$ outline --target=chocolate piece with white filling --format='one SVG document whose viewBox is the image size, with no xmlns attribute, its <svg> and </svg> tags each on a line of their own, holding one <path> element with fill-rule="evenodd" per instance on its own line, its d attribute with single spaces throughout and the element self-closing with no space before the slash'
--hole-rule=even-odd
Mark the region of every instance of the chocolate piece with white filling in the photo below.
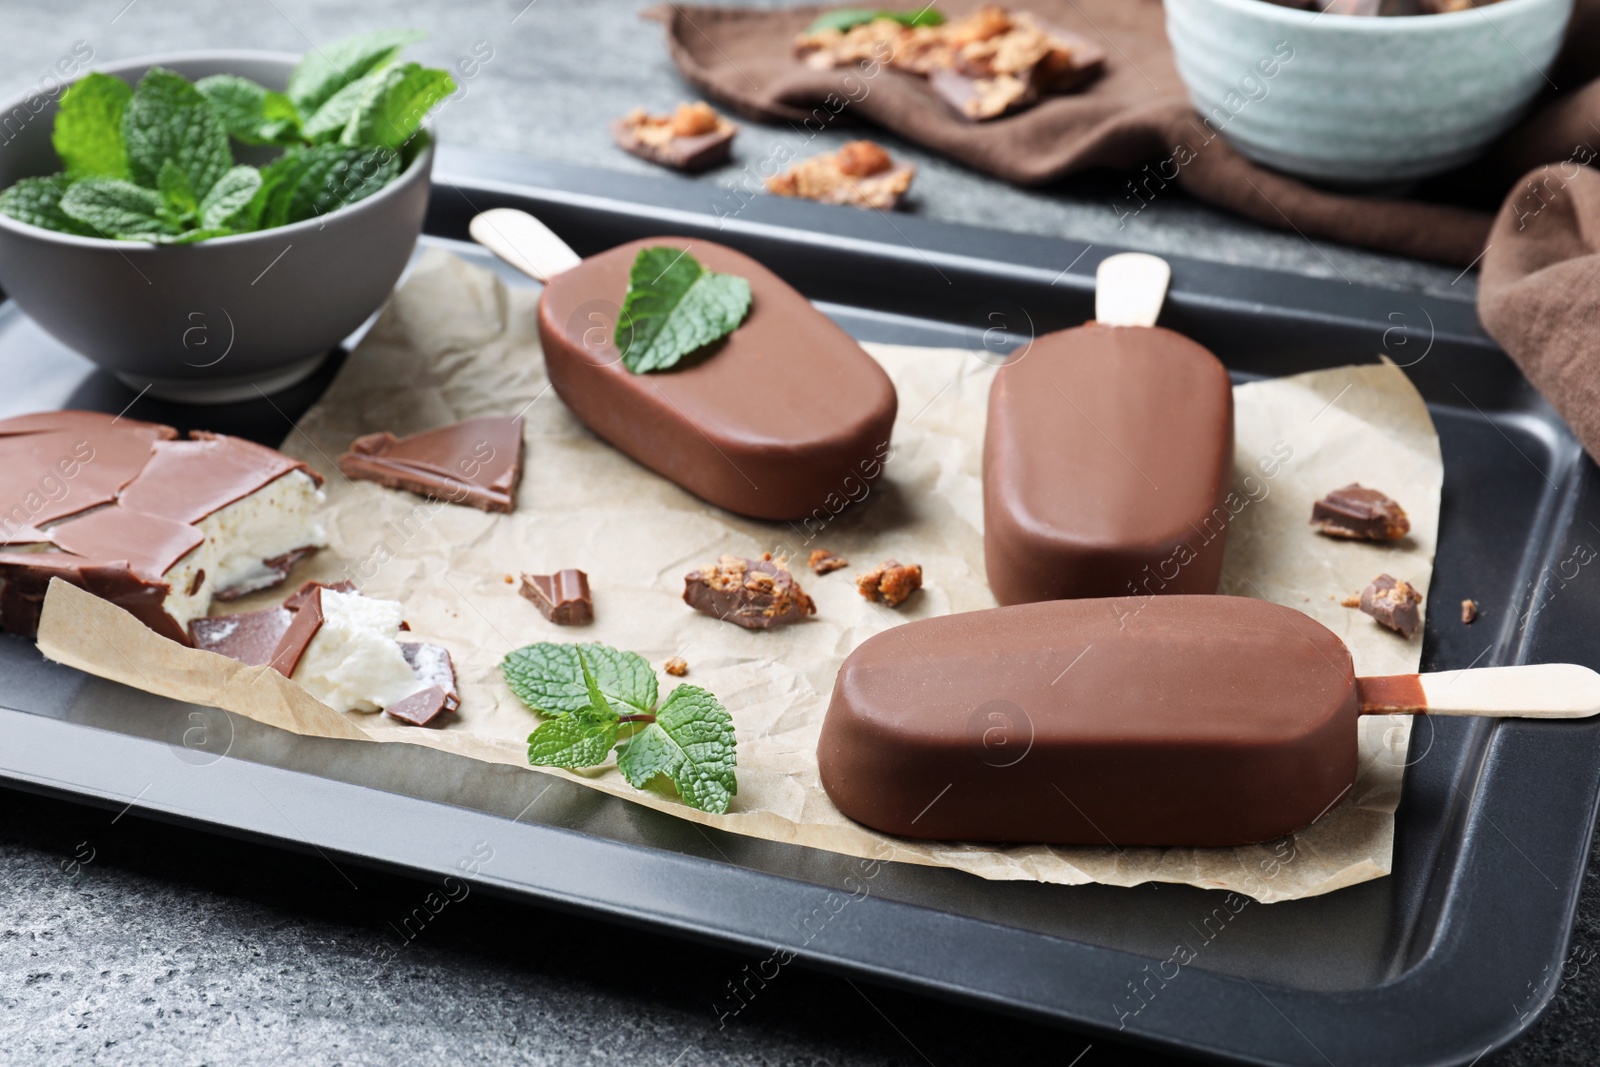
<svg viewBox="0 0 1600 1067">
<path fill-rule="evenodd" d="M 293 565 L 326 542 L 314 514 L 322 499 L 320 478 L 299 462 L 243 439 L 198 431 L 181 441 L 172 428 L 88 412 L 60 411 L 0 420 L 0 491 L 18 491 L 17 504 L 0 519 L 0 581 L 0 629 L 31 635 L 35 633 L 49 578 L 59 577 L 114 602 L 163 635 L 187 643 L 189 621 L 204 615 L 210 603 L 281 582 Z"/>
<path fill-rule="evenodd" d="M 1410 531 L 1410 522 L 1403 508 L 1381 492 L 1353 483 L 1329 493 L 1314 503 L 1311 523 L 1324 535 L 1340 538 L 1379 541 L 1389 541 L 1401 539 Z"/>
<path fill-rule="evenodd" d="M 695 610 L 749 629 L 768 629 L 801 621 L 807 615 L 816 613 L 814 603 L 803 591 L 783 563 L 767 555 L 759 560 L 725 555 L 715 564 L 709 564 L 685 576 L 684 601 Z"/>
<path fill-rule="evenodd" d="M 718 114 L 703 102 L 680 104 L 672 115 L 650 115 L 640 107 L 612 125 L 613 137 L 619 146 L 633 155 L 670 168 L 691 173 L 702 171 L 727 162 L 739 127 Z"/>
<path fill-rule="evenodd" d="M 520 416 L 484 416 L 401 438 L 387 431 L 358 437 L 338 460 L 339 469 L 350 479 L 374 481 L 385 486 L 488 511 L 508 513 L 513 510 L 522 470 L 522 421 Z"/>
<path fill-rule="evenodd" d="M 547 575 L 522 574 L 520 594 L 534 604 L 545 618 L 559 625 L 584 625 L 593 621 L 593 605 L 587 576 L 583 571 L 569 568 Z"/>
<path fill-rule="evenodd" d="M 1420 622 L 1421 595 L 1414 587 L 1385 573 L 1378 576 L 1361 592 L 1359 609 L 1371 616 L 1380 624 L 1398 633 L 1407 640 L 1411 638 Z"/>
</svg>

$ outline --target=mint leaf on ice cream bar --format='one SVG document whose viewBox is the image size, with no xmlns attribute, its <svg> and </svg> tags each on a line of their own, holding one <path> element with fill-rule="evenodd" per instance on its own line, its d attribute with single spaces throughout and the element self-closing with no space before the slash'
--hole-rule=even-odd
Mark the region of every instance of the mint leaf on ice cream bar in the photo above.
<svg viewBox="0 0 1600 1067">
<path fill-rule="evenodd" d="M 709 271 L 684 249 L 651 246 L 640 251 L 631 270 L 630 283 L 616 326 L 614 340 L 626 368 L 636 374 L 667 369 L 694 352 L 734 331 L 745 318 L 752 300 L 748 280 Z"/>
</svg>

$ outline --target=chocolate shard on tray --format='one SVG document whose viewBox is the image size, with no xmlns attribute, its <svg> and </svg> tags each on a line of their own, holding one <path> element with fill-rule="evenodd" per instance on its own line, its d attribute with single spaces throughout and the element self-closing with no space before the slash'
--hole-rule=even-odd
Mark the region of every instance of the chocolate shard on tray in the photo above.
<svg viewBox="0 0 1600 1067">
<path fill-rule="evenodd" d="M 1090 325 L 1038 337 L 1022 357 L 1000 366 L 990 390 L 983 465 L 985 559 L 989 584 L 1001 605 L 1052 599 L 1217 592 L 1227 531 L 1233 510 L 1233 429 L 1233 393 L 1227 370 L 1211 352 L 1178 333 L 1159 327 Z"/>
<path fill-rule="evenodd" d="M 699 172 L 727 162 L 739 127 L 719 115 L 704 102 L 680 104 L 672 115 L 651 115 L 641 108 L 614 122 L 612 128 L 613 136 L 619 147 L 643 159 L 684 172 Z"/>
<path fill-rule="evenodd" d="M 387 431 L 358 437 L 338 460 L 339 469 L 350 479 L 374 481 L 385 486 L 488 511 L 511 513 L 522 472 L 522 421 L 520 416 L 483 416 L 401 438 Z"/>
<path fill-rule="evenodd" d="M 1371 616 L 1380 624 L 1398 633 L 1407 640 L 1411 638 L 1420 622 L 1421 595 L 1414 587 L 1385 573 L 1378 576 L 1360 594 L 1360 610 Z"/>
<path fill-rule="evenodd" d="M 920 619 L 866 639 L 838 672 L 817 748 L 821 783 L 843 814 L 882 832 L 914 838 L 1074 845 L 1231 846 L 1274 839 L 1313 823 L 1349 790 L 1358 770 L 1359 692 L 1350 653 L 1338 636 L 1297 610 L 1241 596 L 1185 596 L 1062 600 Z"/>
<path fill-rule="evenodd" d="M 768 554 L 758 559 L 724 555 L 714 564 L 709 564 L 685 576 L 684 602 L 696 610 L 749 629 L 768 629 L 801 621 L 807 615 L 816 613 L 814 603 L 802 590 L 781 560 L 775 560 Z"/>
<path fill-rule="evenodd" d="M 548 575 L 522 574 L 520 592 L 523 597 L 533 602 L 543 616 L 552 622 L 561 625 L 584 625 L 593 621 L 593 605 L 587 575 L 582 570 L 565 569 Z"/>
<path fill-rule="evenodd" d="M 884 149 L 870 141 L 854 141 L 846 144 L 836 153 L 825 153 L 798 162 L 788 170 L 766 179 L 767 190 L 775 195 L 884 211 L 894 210 L 909 190 L 916 168 L 910 165 L 895 167 L 892 159 Z"/>
<path fill-rule="evenodd" d="M 895 560 L 887 560 L 856 578 L 857 589 L 867 600 L 880 601 L 891 607 L 897 607 L 922 587 L 922 567 L 918 564 L 904 565 Z"/>
<path fill-rule="evenodd" d="M 1410 532 L 1410 522 L 1403 508 L 1380 491 L 1353 483 L 1329 493 L 1314 503 L 1311 523 L 1323 534 L 1337 538 L 1379 541 L 1393 541 L 1404 537 Z"/>
<path fill-rule="evenodd" d="M 35 633 L 49 579 L 56 576 L 112 601 L 164 636 L 187 643 L 190 620 L 204 616 L 211 603 L 282 582 L 292 566 L 326 542 L 315 515 L 321 503 L 320 478 L 298 461 L 244 439 L 197 431 L 184 441 L 169 427 L 85 412 L 60 411 L 0 420 L 0 491 L 19 488 L 16 504 L 0 523 L 0 629 L 30 635 Z"/>
<path fill-rule="evenodd" d="M 659 237 L 623 245 L 587 259 L 550 279 L 539 300 L 539 331 L 550 381 L 563 402 L 594 432 L 641 464 L 712 504 L 754 518 L 794 520 L 835 513 L 841 499 L 881 477 L 897 407 L 895 388 L 882 367 L 847 334 L 786 283 L 750 257 L 700 238 Z M 708 270 L 747 279 L 754 300 L 742 325 L 707 350 L 663 371 L 636 375 L 623 364 L 614 336 L 615 318 L 629 288 L 631 270 L 641 250 L 655 246 L 687 249 Z M 602 314 L 607 326 L 596 329 L 594 314 Z"/>
</svg>

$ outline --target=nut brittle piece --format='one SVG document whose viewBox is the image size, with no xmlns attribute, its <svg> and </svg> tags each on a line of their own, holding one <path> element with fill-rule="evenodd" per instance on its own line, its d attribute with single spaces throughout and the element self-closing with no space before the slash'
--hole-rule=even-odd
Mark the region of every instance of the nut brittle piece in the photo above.
<svg viewBox="0 0 1600 1067">
<path fill-rule="evenodd" d="M 908 190 L 915 174 L 915 167 L 907 165 L 896 168 L 891 157 L 882 147 L 866 140 L 846 143 L 837 153 L 827 153 L 802 160 L 787 171 L 767 179 L 767 191 L 782 196 L 809 199 L 817 202 L 893 211 Z"/>
<path fill-rule="evenodd" d="M 714 564 L 708 564 L 685 576 L 684 602 L 696 610 L 748 629 L 768 629 L 801 621 L 806 615 L 815 614 L 815 605 L 791 575 L 784 561 L 767 553 L 756 559 L 724 555 Z"/>
</svg>

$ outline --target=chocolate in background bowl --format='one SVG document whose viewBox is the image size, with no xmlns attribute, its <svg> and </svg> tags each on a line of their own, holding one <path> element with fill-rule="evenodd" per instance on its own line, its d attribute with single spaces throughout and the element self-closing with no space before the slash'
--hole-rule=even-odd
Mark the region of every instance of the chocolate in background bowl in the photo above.
<svg viewBox="0 0 1600 1067">
<path fill-rule="evenodd" d="M 1193 105 L 1241 154 L 1275 169 L 1319 181 L 1344 185 L 1391 186 L 1443 172 L 1467 162 L 1513 126 L 1547 82 L 1546 75 L 1561 45 L 1574 0 L 1508 0 L 1455 13 L 1404 17 L 1361 17 L 1307 12 L 1257 0 L 1165 0 L 1167 32 Z M 1286 43 L 1293 55 L 1269 78 L 1260 64 L 1277 59 Z"/>
<path fill-rule="evenodd" d="M 51 335 L 130 385 L 166 399 L 198 403 L 232 402 L 287 388 L 312 373 L 327 354 L 383 304 L 408 262 L 421 229 L 429 192 L 433 147 L 426 133 L 402 174 L 378 193 L 323 216 L 273 229 L 176 246 L 87 238 L 50 231 L 0 215 L 0 289 Z M 50 141 L 59 94 L 40 107 L 41 96 L 33 94 L 0 107 L 0 125 L 8 139 L 0 144 L 0 186 L 63 169 Z M 231 72 L 281 90 L 299 57 L 282 53 L 216 50 L 143 57 L 95 68 L 134 83 L 153 65 L 169 68 L 191 80 Z M 266 161 L 275 150 L 235 146 L 236 158 L 254 164 Z"/>
</svg>

